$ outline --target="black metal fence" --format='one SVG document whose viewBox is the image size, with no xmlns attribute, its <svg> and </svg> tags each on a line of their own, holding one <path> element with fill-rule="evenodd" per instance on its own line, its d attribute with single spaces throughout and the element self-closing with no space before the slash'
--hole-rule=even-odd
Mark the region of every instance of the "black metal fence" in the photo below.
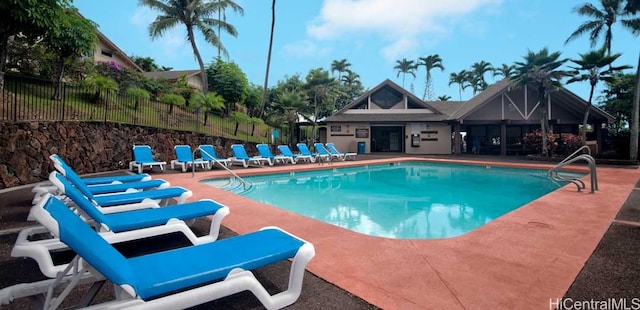
<svg viewBox="0 0 640 310">
<path fill-rule="evenodd" d="M 54 99 L 56 84 L 51 81 L 9 74 L 5 74 L 5 83 L 0 102 L 0 122 L 51 121 L 102 121 L 194 132 L 250 142 L 271 142 L 271 136 L 274 128 L 263 124 L 254 124 L 250 121 L 242 121 L 238 122 L 212 113 L 208 115 L 200 111 L 180 106 L 173 106 L 162 103 L 154 99 L 137 99 L 133 96 L 116 91 L 67 83 L 60 85 L 60 99 Z M 289 141 L 282 129 L 277 141 Z"/>
</svg>

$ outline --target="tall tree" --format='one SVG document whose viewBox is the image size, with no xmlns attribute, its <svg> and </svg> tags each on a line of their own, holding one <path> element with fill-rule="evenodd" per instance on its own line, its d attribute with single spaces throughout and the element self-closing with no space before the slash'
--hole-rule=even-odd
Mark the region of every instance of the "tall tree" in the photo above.
<svg viewBox="0 0 640 310">
<path fill-rule="evenodd" d="M 222 50 L 225 55 L 229 54 L 222 44 L 219 37 L 215 32 L 215 28 L 219 27 L 229 34 L 235 37 L 237 36 L 237 30 L 233 25 L 212 17 L 215 13 L 225 9 L 230 8 L 236 12 L 243 14 L 244 10 L 238 5 L 231 1 L 184 0 L 180 1 L 170 0 L 139 0 L 139 4 L 159 11 L 161 15 L 158 15 L 155 20 L 149 26 L 149 32 L 152 39 L 159 38 L 168 30 L 180 24 L 184 25 L 186 29 L 186 36 L 192 48 L 200 68 L 202 79 L 202 91 L 206 93 L 208 90 L 208 84 L 206 75 L 204 62 L 196 44 L 195 31 L 198 30 L 203 34 L 205 41 Z"/>
<path fill-rule="evenodd" d="M 473 64 L 471 68 L 471 73 L 469 76 L 469 80 L 474 90 L 474 95 L 479 92 L 484 90 L 490 85 L 486 82 L 485 75 L 486 73 L 495 71 L 490 62 L 482 61 Z"/>
<path fill-rule="evenodd" d="M 348 71 L 351 65 L 347 60 L 348 59 L 342 59 L 340 60 L 334 60 L 331 65 L 331 73 L 333 74 L 334 70 L 338 72 L 338 78 L 337 78 L 339 81 L 342 80 L 342 73 L 344 73 Z"/>
<path fill-rule="evenodd" d="M 459 95 L 459 99 L 462 100 L 461 94 L 463 90 L 470 86 L 470 84 L 468 84 L 468 78 L 469 72 L 465 70 L 461 70 L 460 72 L 456 73 L 454 72 L 450 74 L 449 83 L 448 85 L 451 86 L 451 84 L 458 84 Z"/>
<path fill-rule="evenodd" d="M 266 100 L 267 91 L 268 85 L 268 79 L 270 71 L 270 66 L 272 50 L 274 33 L 275 25 L 275 18 L 276 0 L 272 0 L 272 6 L 271 13 L 272 11 L 271 17 L 272 17 L 271 21 L 270 36 L 267 59 L 264 84 L 263 87 L 263 91 L 260 106 L 260 111 L 258 117 L 261 117 L 264 112 L 264 108 Z"/>
<path fill-rule="evenodd" d="M 429 55 L 425 57 L 419 57 L 416 67 L 424 66 L 426 72 L 425 83 L 425 87 L 422 100 L 432 100 L 435 94 L 433 87 L 432 77 L 431 74 L 431 70 L 438 68 L 442 71 L 446 70 L 445 69 L 442 63 L 442 58 L 437 54 Z"/>
<path fill-rule="evenodd" d="M 62 88 L 62 81 L 65 71 L 65 63 L 72 57 L 78 57 L 84 54 L 89 54 L 93 51 L 98 40 L 97 35 L 97 25 L 93 22 L 80 16 L 76 8 L 70 8 L 60 15 L 59 22 L 56 26 L 59 29 L 50 32 L 45 35 L 43 40 L 44 44 L 56 54 L 57 58 L 56 86 L 53 97 L 54 100 L 60 100 Z"/>
<path fill-rule="evenodd" d="M 211 112 L 221 110 L 225 107 L 224 98 L 213 91 L 206 94 L 198 91 L 193 93 L 190 98 L 190 108 L 198 110 L 204 114 L 204 119 L 203 126 L 206 126 L 208 121 L 208 117 Z"/>
<path fill-rule="evenodd" d="M 494 68 L 493 73 L 494 77 L 498 76 L 502 76 L 504 78 L 511 78 L 516 72 L 516 67 L 517 66 L 513 65 L 502 64 L 502 66 L 498 68 Z"/>
<path fill-rule="evenodd" d="M 541 118 L 542 146 L 541 152 L 544 156 L 548 156 L 547 140 L 548 126 L 548 111 L 549 107 L 547 98 L 552 90 L 562 87 L 561 80 L 563 77 L 570 76 L 570 72 L 558 69 L 566 62 L 566 59 L 560 59 L 561 52 L 550 53 L 546 47 L 537 52 L 528 51 L 527 55 L 523 56 L 524 61 L 515 63 L 517 72 L 513 79 L 513 84 L 517 86 L 523 86 L 527 85 L 532 87 L 536 90 L 538 102 L 540 108 Z"/>
<path fill-rule="evenodd" d="M 130 56 L 130 59 L 144 71 L 146 72 L 165 71 L 169 71 L 173 69 L 171 67 L 159 66 L 155 61 L 155 59 L 148 57 L 137 56 L 133 55 L 134 56 Z"/>
<path fill-rule="evenodd" d="M 592 48 L 596 45 L 600 37 L 604 32 L 604 46 L 608 54 L 611 54 L 612 32 L 612 25 L 619 19 L 630 15 L 629 11 L 624 11 L 623 0 L 599 0 L 600 8 L 591 3 L 585 3 L 574 8 L 574 12 L 582 16 L 592 18 L 586 21 L 577 28 L 566 40 L 565 44 L 581 36 L 586 33 L 589 33 L 589 38 Z M 620 19 L 622 26 L 626 28 L 633 29 L 633 25 L 640 25 L 640 19 L 636 18 Z"/>
<path fill-rule="evenodd" d="M 588 105 L 585 110 L 583 118 L 583 125 L 581 133 L 582 141 L 586 141 L 586 129 L 588 118 L 592 103 L 593 95 L 596 86 L 599 81 L 611 82 L 615 78 L 615 74 L 623 70 L 631 68 L 629 65 L 614 67 L 612 65 L 614 61 L 622 55 L 618 53 L 611 55 L 605 55 L 606 51 L 604 48 L 583 54 L 579 54 L 580 59 L 570 60 L 574 63 L 579 66 L 571 67 L 579 72 L 567 82 L 570 83 L 581 81 L 589 81 L 590 87 L 590 91 L 588 99 Z"/>
<path fill-rule="evenodd" d="M 614 116 L 616 120 L 614 124 L 614 128 L 616 132 L 620 132 L 625 127 L 632 123 L 632 116 L 635 81 L 635 74 L 617 74 L 615 78 L 610 81 L 605 81 L 606 88 L 603 91 L 604 98 L 601 102 L 602 108 L 608 113 Z"/>
<path fill-rule="evenodd" d="M 405 58 L 401 59 L 403 60 L 398 60 L 396 61 L 396 65 L 394 68 L 397 72 L 397 77 L 399 77 L 401 73 L 403 75 L 402 82 L 403 89 L 405 86 L 405 80 L 406 74 L 410 74 L 415 78 L 416 74 L 415 73 L 416 67 L 413 60 L 408 60 Z"/>
<path fill-rule="evenodd" d="M 638 144 L 639 136 L 638 138 L 640 123 L 639 125 L 640 102 L 640 56 L 639 54 L 638 63 L 636 69 L 635 84 L 632 111 L 632 118 L 630 124 L 630 159 L 634 161 L 638 160 Z M 635 16 L 638 11 L 640 11 L 640 0 L 626 0 L 626 4 L 624 8 L 625 12 Z M 636 36 L 640 33 L 640 24 L 637 22 L 628 25 Z"/>
<path fill-rule="evenodd" d="M 331 115 L 334 111 L 335 98 L 337 98 L 339 94 L 337 86 L 338 82 L 329 76 L 329 72 L 320 68 L 310 70 L 306 77 L 306 83 L 304 87 L 307 91 L 308 98 L 312 107 L 312 116 L 309 120 L 313 123 L 312 132 L 312 137 L 316 138 L 317 122 L 322 118 Z"/>
<path fill-rule="evenodd" d="M 248 91 L 249 83 L 246 75 L 236 63 L 232 62 L 226 62 L 220 58 L 218 58 L 210 64 L 206 70 L 208 79 L 211 83 L 211 89 L 223 97 L 226 105 L 226 115 L 234 111 L 236 105 L 243 102 Z"/>
<path fill-rule="evenodd" d="M 300 115 L 307 115 L 310 113 L 309 108 L 309 104 L 306 95 L 302 92 L 298 90 L 286 90 L 286 89 L 279 93 L 273 103 L 272 110 L 270 117 L 273 123 L 281 124 L 286 123 L 289 128 L 289 132 L 290 144 L 293 145 L 295 141 L 294 128 L 295 124 L 298 120 Z"/>
<path fill-rule="evenodd" d="M 56 26 L 61 15 L 64 14 L 64 8 L 68 7 L 69 0 L 32 0 L 28 1 L 20 0 L 2 0 L 0 4 L 0 92 L 2 92 L 4 85 L 4 74 L 7 58 L 8 42 L 10 37 L 21 33 L 34 41 L 39 36 L 49 31 L 57 31 Z"/>
</svg>

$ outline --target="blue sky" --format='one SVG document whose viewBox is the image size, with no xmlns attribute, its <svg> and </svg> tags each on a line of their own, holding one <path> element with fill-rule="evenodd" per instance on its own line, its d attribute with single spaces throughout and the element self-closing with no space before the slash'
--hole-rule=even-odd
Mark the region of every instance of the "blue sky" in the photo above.
<svg viewBox="0 0 640 310">
<path fill-rule="evenodd" d="M 591 48 L 586 36 L 564 45 L 565 40 L 585 19 L 572 11 L 574 7 L 586 2 L 599 3 L 595 0 L 389 0 L 277 0 L 276 23 L 269 86 L 274 86 L 277 82 L 297 73 L 304 77 L 311 69 L 322 67 L 328 71 L 333 60 L 346 59 L 352 64 L 350 69 L 360 75 L 365 88 L 371 88 L 388 78 L 402 86 L 402 79 L 393 68 L 398 60 L 403 58 L 412 59 L 433 54 L 440 54 L 446 71 L 433 70 L 435 95 L 450 95 L 454 101 L 459 99 L 457 84 L 448 85 L 450 73 L 470 68 L 473 63 L 485 60 L 497 67 L 521 60 L 528 50 L 538 51 L 546 46 L 551 51 L 562 51 L 562 57 L 574 59 Z M 136 0 L 113 0 L 109 1 L 75 0 L 74 4 L 84 16 L 98 23 L 100 30 L 127 54 L 154 58 L 159 65 L 172 67 L 176 70 L 199 68 L 187 41 L 184 27 L 177 27 L 160 38 L 152 41 L 148 34 L 147 26 L 158 13 L 139 6 Z M 222 42 L 229 52 L 229 60 L 237 63 L 246 74 L 250 82 L 261 86 L 264 82 L 271 20 L 271 0 L 236 0 L 245 10 L 244 16 L 231 12 L 227 16 L 227 20 L 238 28 L 238 37 L 222 34 Z M 636 66 L 638 55 L 638 38 L 616 25 L 613 35 L 612 50 L 623 54 L 615 64 Z M 405 85 L 408 90 L 414 82 L 414 92 L 422 98 L 425 71 L 421 67 L 415 80 L 408 76 Z M 217 50 L 201 39 L 197 43 L 206 64 L 217 56 Z M 573 83 L 565 86 L 586 100 L 590 86 L 585 83 Z M 470 89 L 461 95 L 463 100 L 472 98 Z M 488 82 L 495 82 L 488 74 Z"/>
</svg>

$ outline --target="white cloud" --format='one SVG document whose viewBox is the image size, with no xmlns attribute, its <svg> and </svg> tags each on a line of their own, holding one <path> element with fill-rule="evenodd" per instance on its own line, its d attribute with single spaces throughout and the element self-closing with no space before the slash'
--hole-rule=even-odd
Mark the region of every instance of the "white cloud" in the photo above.
<svg viewBox="0 0 640 310">
<path fill-rule="evenodd" d="M 173 62 L 173 60 L 179 59 L 192 54 L 192 50 L 186 39 L 184 27 L 181 23 L 169 29 L 160 36 L 154 39 L 149 38 L 148 26 L 153 22 L 158 14 L 158 12 L 145 7 L 138 7 L 131 16 L 129 20 L 131 24 L 146 35 L 152 42 L 148 43 L 154 47 L 153 57 L 160 63 L 167 62 Z"/>
<path fill-rule="evenodd" d="M 428 39 L 432 41 L 450 32 L 449 28 L 453 27 L 452 23 L 464 22 L 463 16 L 483 8 L 492 9 L 496 4 L 500 4 L 504 0 L 324 0 L 322 6 L 320 14 L 307 28 L 308 35 L 315 40 L 337 40 L 356 35 L 373 35 L 379 37 L 381 42 L 384 46 L 381 50 L 382 55 L 389 60 L 402 54 L 406 55 L 414 53 L 419 46 L 419 42 Z"/>
<path fill-rule="evenodd" d="M 322 56 L 329 54 L 331 48 L 320 46 L 313 42 L 309 40 L 303 40 L 287 44 L 282 47 L 283 53 L 288 56 L 302 57 L 302 58 Z"/>
</svg>

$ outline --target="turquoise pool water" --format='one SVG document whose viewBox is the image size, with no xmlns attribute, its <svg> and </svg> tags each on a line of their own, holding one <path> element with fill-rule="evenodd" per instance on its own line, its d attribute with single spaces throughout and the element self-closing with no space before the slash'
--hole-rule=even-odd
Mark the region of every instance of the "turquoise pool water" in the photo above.
<svg viewBox="0 0 640 310">
<path fill-rule="evenodd" d="M 413 163 L 409 162 L 358 167 L 255 176 L 243 178 L 252 185 L 250 189 L 237 193 L 251 199 L 361 233 L 374 236 L 404 239 L 433 239 L 453 237 L 467 233 L 503 215 L 564 185 L 553 181 L 546 177 L 546 171 L 498 167 L 432 163 Z M 205 180 L 212 185 L 220 184 L 220 180 Z"/>
</svg>

